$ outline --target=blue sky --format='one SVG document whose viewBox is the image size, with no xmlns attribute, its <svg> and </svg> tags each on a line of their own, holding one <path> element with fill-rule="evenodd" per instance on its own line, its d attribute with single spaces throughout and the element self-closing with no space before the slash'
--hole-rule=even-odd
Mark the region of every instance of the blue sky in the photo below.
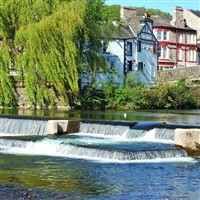
<svg viewBox="0 0 200 200">
<path fill-rule="evenodd" d="M 158 9 L 164 12 L 166 12 L 172 14 L 172 11 L 175 6 L 179 6 L 183 8 L 195 10 L 200 10 L 200 0 L 106 0 L 106 4 L 109 5 L 116 4 L 124 6 L 130 6 L 141 7 Z"/>
</svg>

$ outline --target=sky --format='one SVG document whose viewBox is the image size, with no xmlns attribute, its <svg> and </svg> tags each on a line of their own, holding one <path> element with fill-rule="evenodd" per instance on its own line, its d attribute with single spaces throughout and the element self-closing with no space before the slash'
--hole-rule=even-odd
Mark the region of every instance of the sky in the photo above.
<svg viewBox="0 0 200 200">
<path fill-rule="evenodd" d="M 200 10 L 200 0 L 107 0 L 105 1 L 107 5 L 111 5 L 116 4 L 124 6 L 128 6 L 141 7 L 149 8 L 158 9 L 164 12 L 166 12 L 172 15 L 174 6 L 177 6 L 188 9 L 196 10 Z"/>
</svg>

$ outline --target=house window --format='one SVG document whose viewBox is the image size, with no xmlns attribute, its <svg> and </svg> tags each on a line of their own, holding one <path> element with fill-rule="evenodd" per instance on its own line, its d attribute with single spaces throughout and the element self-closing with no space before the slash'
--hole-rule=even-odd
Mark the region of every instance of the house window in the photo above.
<svg viewBox="0 0 200 200">
<path fill-rule="evenodd" d="M 108 47 L 108 43 L 104 41 L 103 42 L 103 46 L 102 44 L 103 48 L 102 46 L 103 52 L 106 52 Z"/>
<path fill-rule="evenodd" d="M 196 44 L 196 37 L 193 33 L 193 35 L 191 35 L 191 44 Z"/>
<path fill-rule="evenodd" d="M 196 44 L 196 35 L 194 35 L 193 40 L 193 44 Z"/>
<path fill-rule="evenodd" d="M 194 51 L 190 50 L 190 61 L 193 61 L 193 52 Z"/>
<path fill-rule="evenodd" d="M 165 46 L 161 49 L 163 49 L 163 58 L 167 58 L 167 46 Z"/>
<path fill-rule="evenodd" d="M 161 46 L 159 44 L 157 51 L 158 49 L 158 55 L 160 58 L 161 54 Z"/>
<path fill-rule="evenodd" d="M 143 62 L 138 62 L 138 69 L 139 71 L 143 71 Z"/>
<path fill-rule="evenodd" d="M 193 34 L 192 36 L 191 34 L 191 42 L 189 43 L 194 44 Z"/>
<path fill-rule="evenodd" d="M 157 40 L 164 40 L 164 41 L 168 40 L 168 32 L 166 31 L 157 31 Z"/>
<path fill-rule="evenodd" d="M 167 32 L 165 30 L 163 33 L 163 40 L 167 40 Z"/>
<path fill-rule="evenodd" d="M 190 61 L 196 61 L 196 51 L 192 50 L 190 50 Z"/>
<path fill-rule="evenodd" d="M 131 42 L 127 42 L 127 56 L 132 56 L 132 43 Z"/>
<path fill-rule="evenodd" d="M 128 71 L 132 71 L 132 61 L 128 61 L 127 64 L 127 69 Z"/>
<path fill-rule="evenodd" d="M 112 60 L 110 63 L 111 70 L 112 69 L 116 68 L 115 67 L 115 61 Z"/>
<path fill-rule="evenodd" d="M 178 59 L 181 60 L 182 60 L 182 49 L 179 49 L 178 52 Z"/>
<path fill-rule="evenodd" d="M 190 44 L 190 35 L 188 33 L 187 38 L 187 43 Z"/>
<path fill-rule="evenodd" d="M 179 43 L 182 43 L 183 41 L 183 36 L 180 32 L 179 34 Z"/>
<path fill-rule="evenodd" d="M 141 41 L 138 41 L 137 50 L 139 52 L 141 52 Z"/>
<path fill-rule="evenodd" d="M 162 40 L 162 32 L 161 31 L 157 31 L 157 38 L 158 40 Z"/>
<path fill-rule="evenodd" d="M 168 50 L 167 46 L 163 46 L 162 48 L 162 46 L 158 46 L 158 55 L 160 58 L 167 59 L 168 57 Z"/>
</svg>

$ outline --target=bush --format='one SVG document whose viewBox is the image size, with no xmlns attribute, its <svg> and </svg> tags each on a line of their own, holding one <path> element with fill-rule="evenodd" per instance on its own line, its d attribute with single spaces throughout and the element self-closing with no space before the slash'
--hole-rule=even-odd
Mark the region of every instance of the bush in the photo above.
<svg viewBox="0 0 200 200">
<path fill-rule="evenodd" d="M 178 83 L 155 86 L 151 88 L 146 88 L 142 86 L 142 84 L 135 82 L 130 84 L 129 80 L 134 81 L 130 79 L 126 81 L 124 86 L 115 83 L 112 79 L 103 85 L 102 90 L 97 90 L 96 87 L 89 87 L 85 92 L 81 99 L 82 99 L 81 104 L 83 108 L 100 108 L 123 109 L 185 109 L 200 108 L 200 102 L 194 96 L 190 90 L 185 83 L 185 79 L 181 78 Z"/>
</svg>

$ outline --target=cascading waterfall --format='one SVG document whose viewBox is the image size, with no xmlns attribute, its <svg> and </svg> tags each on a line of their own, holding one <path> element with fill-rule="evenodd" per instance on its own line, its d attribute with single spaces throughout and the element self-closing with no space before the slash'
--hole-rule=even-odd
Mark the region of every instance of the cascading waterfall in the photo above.
<svg viewBox="0 0 200 200">
<path fill-rule="evenodd" d="M 125 131 L 129 129 L 129 126 L 114 125 L 104 124 L 85 123 L 81 123 L 80 128 L 80 132 L 87 133 L 99 134 L 108 135 L 122 135 Z"/>
<path fill-rule="evenodd" d="M 168 129 L 164 128 L 164 129 L 159 128 L 155 128 L 148 131 L 139 129 L 140 130 L 134 129 L 129 129 L 124 132 L 122 136 L 124 138 L 131 139 L 129 140 L 145 141 L 156 142 L 158 141 L 173 142 L 175 138 L 174 137 L 175 133 L 174 129 Z"/>
<path fill-rule="evenodd" d="M 20 140 L 6 139 L 2 138 L 1 140 L 0 138 L 0 146 L 3 147 L 7 147 L 5 148 L 12 147 L 25 148 L 27 146 L 27 142 L 25 141 Z"/>
<path fill-rule="evenodd" d="M 174 145 L 172 146 L 171 141 L 174 141 L 174 129 L 160 128 L 153 128 L 149 130 L 134 129 L 127 125 L 109 124 L 81 123 L 79 133 L 62 136 L 58 136 L 50 137 L 46 136 L 46 127 L 47 121 L 42 120 L 20 119 L 0 118 L 0 131 L 1 135 L 0 146 L 1 153 L 22 153 L 55 156 L 59 156 L 79 158 L 99 160 L 103 160 L 103 159 L 115 161 L 135 161 L 174 158 L 186 158 L 188 153 L 184 150 L 174 149 Z M 26 136 L 35 136 L 34 140 Z M 171 145 L 164 145 L 165 142 Z M 21 137 L 25 134 L 26 138 Z M 156 145 L 158 146 L 156 148 L 152 147 Z M 160 140 L 165 141 L 164 143 Z"/>
<path fill-rule="evenodd" d="M 137 151 L 129 150 L 111 149 L 95 148 L 82 145 L 65 143 L 64 140 L 60 140 L 44 139 L 36 142 L 28 141 L 22 141 L 18 140 L 14 142 L 13 140 L 1 141 L 0 145 L 6 146 L 5 152 L 9 153 L 8 147 L 14 147 L 15 149 L 14 153 L 33 154 L 47 155 L 56 156 L 70 157 L 79 158 L 85 158 L 89 159 L 113 161 L 115 160 L 122 161 L 152 160 L 155 159 L 178 158 L 183 158 L 187 157 L 187 152 L 184 150 L 175 150 L 171 149 L 157 150 L 145 150 Z M 13 149 L 11 148 L 11 153 L 13 153 Z"/>
<path fill-rule="evenodd" d="M 43 120 L 22 119 L 0 118 L 0 134 L 12 134 L 29 135 L 46 135 L 46 127 L 47 121 Z"/>
</svg>

